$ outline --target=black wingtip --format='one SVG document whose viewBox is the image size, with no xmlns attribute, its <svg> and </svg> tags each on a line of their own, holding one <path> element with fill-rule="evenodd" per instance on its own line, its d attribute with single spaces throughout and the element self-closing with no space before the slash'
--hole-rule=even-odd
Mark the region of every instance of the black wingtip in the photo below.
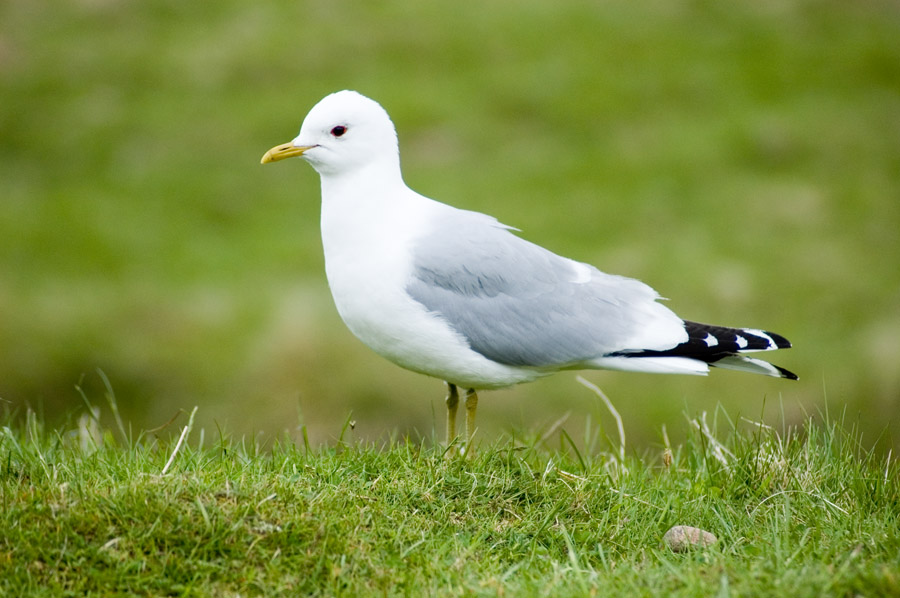
<svg viewBox="0 0 900 598">
<path fill-rule="evenodd" d="M 794 373 L 786 369 L 773 364 L 772 364 L 780 373 L 782 378 L 790 380 L 799 380 L 799 377 Z M 791 346 L 788 343 L 787 347 L 778 347 L 781 348 L 787 348 Z"/>
<path fill-rule="evenodd" d="M 790 341 L 784 337 L 778 334 L 769 331 L 765 331 L 765 334 L 769 336 L 776 345 L 777 349 L 785 349 L 793 347 Z"/>
</svg>

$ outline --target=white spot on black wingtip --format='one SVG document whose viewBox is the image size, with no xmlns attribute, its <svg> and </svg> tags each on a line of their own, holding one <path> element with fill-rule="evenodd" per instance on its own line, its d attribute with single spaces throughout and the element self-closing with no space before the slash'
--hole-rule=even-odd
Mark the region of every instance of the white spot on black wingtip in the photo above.
<svg viewBox="0 0 900 598">
<path fill-rule="evenodd" d="M 713 347 L 718 345 L 719 343 L 718 339 L 713 335 L 711 333 L 707 333 L 706 337 L 703 339 L 707 347 Z"/>
<path fill-rule="evenodd" d="M 749 345 L 748 340 L 744 336 L 737 334 L 739 335 L 735 335 L 735 341 L 739 350 L 744 349 Z"/>
<path fill-rule="evenodd" d="M 751 335 L 762 339 L 767 342 L 767 346 L 764 350 L 774 350 L 779 348 L 779 345 L 775 341 L 770 334 L 764 331 L 756 329 L 744 329 L 744 332 Z"/>
</svg>

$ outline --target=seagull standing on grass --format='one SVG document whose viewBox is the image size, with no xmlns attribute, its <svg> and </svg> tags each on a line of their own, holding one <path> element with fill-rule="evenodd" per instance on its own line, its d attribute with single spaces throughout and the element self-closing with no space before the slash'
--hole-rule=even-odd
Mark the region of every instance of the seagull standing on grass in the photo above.
<svg viewBox="0 0 900 598">
<path fill-rule="evenodd" d="M 262 157 L 263 164 L 298 155 L 310 163 L 322 179 L 321 229 L 327 278 L 338 312 L 352 333 L 377 353 L 402 367 L 447 381 L 447 445 L 456 438 L 457 386 L 466 389 L 466 452 L 470 454 L 479 389 L 495 389 L 529 381 L 563 370 L 602 369 L 638 372 L 707 375 L 710 366 L 796 380 L 794 373 L 743 353 L 789 348 L 790 344 L 783 336 L 756 329 L 713 326 L 683 320 L 659 302 L 660 295 L 639 280 L 607 274 L 592 266 L 557 255 L 514 234 L 512 228 L 487 215 L 451 207 L 418 194 L 404 183 L 401 173 L 397 133 L 386 111 L 376 102 L 353 91 L 340 91 L 323 98 L 307 115 L 295 140 L 271 149 Z"/>
</svg>

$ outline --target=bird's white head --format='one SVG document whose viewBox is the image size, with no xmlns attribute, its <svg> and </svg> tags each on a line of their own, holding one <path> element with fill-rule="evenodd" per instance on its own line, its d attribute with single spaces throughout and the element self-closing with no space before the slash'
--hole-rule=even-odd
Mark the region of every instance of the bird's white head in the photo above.
<svg viewBox="0 0 900 598">
<path fill-rule="evenodd" d="M 300 155 L 322 176 L 343 175 L 374 164 L 382 168 L 387 164 L 399 170 L 399 154 L 396 130 L 386 111 L 376 102 L 354 91 L 344 90 L 326 96 L 313 107 L 304 120 L 299 134 L 293 141 L 271 148 L 261 159 L 262 164 Z"/>
</svg>

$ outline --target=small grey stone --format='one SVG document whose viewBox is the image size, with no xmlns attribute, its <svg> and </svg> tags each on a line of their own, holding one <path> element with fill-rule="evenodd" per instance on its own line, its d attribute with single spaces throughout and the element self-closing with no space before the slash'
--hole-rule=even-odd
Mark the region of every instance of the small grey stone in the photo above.
<svg viewBox="0 0 900 598">
<path fill-rule="evenodd" d="M 674 552 L 684 552 L 696 547 L 703 547 L 711 545 L 717 542 L 717 537 L 711 533 L 698 528 L 687 526 L 674 526 L 666 532 L 663 538 L 666 545 Z"/>
</svg>

